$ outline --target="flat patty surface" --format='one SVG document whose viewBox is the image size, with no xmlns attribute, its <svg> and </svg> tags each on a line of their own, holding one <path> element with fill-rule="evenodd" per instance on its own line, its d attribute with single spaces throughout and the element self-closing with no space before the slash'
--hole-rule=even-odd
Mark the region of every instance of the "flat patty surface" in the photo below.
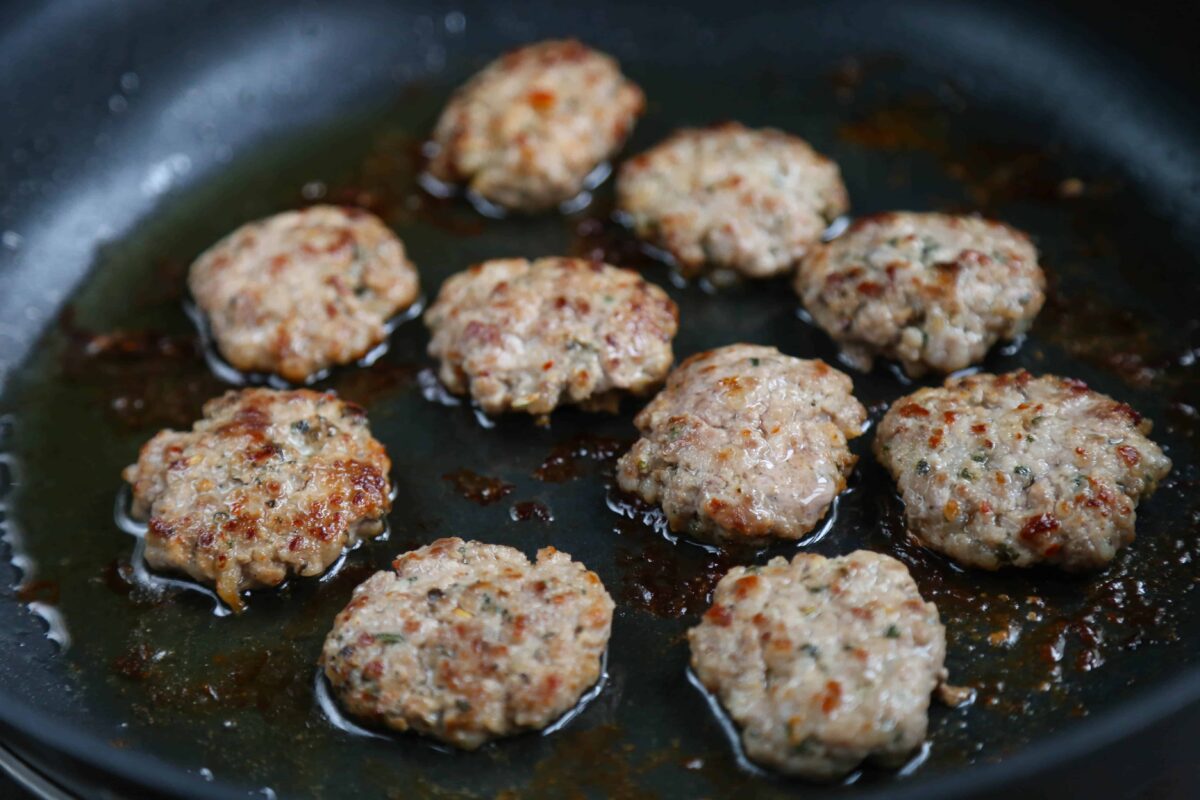
<svg viewBox="0 0 1200 800">
<path fill-rule="evenodd" d="M 678 326 L 678 309 L 664 291 L 632 271 L 581 259 L 545 258 L 536 260 L 506 259 L 485 262 L 447 279 L 424 318 L 432 334 L 428 354 L 440 360 L 440 379 L 453 393 L 468 394 L 487 412 L 522 411 L 541 416 L 566 403 L 614 410 L 622 393 L 645 394 L 660 385 L 673 360 L 672 341 Z"/>
<path fill-rule="evenodd" d="M 813 319 L 842 346 L 844 354 L 862 369 L 869 370 L 875 355 L 895 359 L 914 377 L 929 371 L 948 373 L 980 361 L 995 343 L 1026 333 L 1044 302 L 1045 278 L 1034 246 L 1026 235 L 1004 224 L 978 218 L 935 213 L 893 212 L 856 220 L 840 237 L 819 246 L 801 263 L 794 286 Z"/>
<path fill-rule="evenodd" d="M 442 181 L 465 184 L 474 193 L 503 207 L 524 211 L 541 211 L 571 199 L 585 188 L 587 176 L 622 147 L 646 101 L 641 90 L 621 74 L 617 61 L 574 40 L 551 40 L 516 49 L 491 63 L 456 92 L 439 119 L 432 138 L 436 151 L 429 164 L 430 174 Z"/>
<path fill-rule="evenodd" d="M 1150 495 L 1172 467 L 1169 459 L 1147 436 L 1152 424 L 1127 405 L 1092 390 L 1079 380 L 1019 371 L 1002 375 L 978 374 L 947 381 L 943 387 L 922 389 L 895 402 L 879 425 L 874 447 L 880 462 L 892 473 L 903 499 L 908 528 L 920 541 L 966 565 L 988 569 L 1044 563 L 1074 571 L 1101 568 L 1133 539 L 1138 500 Z"/>
<path fill-rule="evenodd" d="M 813 150 L 804 140 L 774 129 L 751 130 L 735 122 L 707 128 L 680 130 L 650 150 L 627 161 L 620 170 L 617 189 L 619 209 L 629 216 L 636 234 L 670 253 L 685 273 L 697 273 L 707 266 L 733 269 L 750 277 L 761 278 L 787 272 L 817 243 L 830 222 L 848 209 L 848 198 L 836 164 Z"/>
<path fill-rule="evenodd" d="M 716 695 L 737 726 L 746 755 L 760 764 L 811 779 L 831 779 L 846 774 L 866 758 L 887 765 L 901 764 L 925 738 L 930 695 L 944 678 L 945 633 L 934 604 L 924 602 L 905 566 L 891 557 L 861 550 L 835 559 L 800 553 L 789 562 L 779 556 L 762 567 L 735 567 L 720 581 L 701 623 L 688 632 L 692 667 L 702 684 Z"/>
<path fill-rule="evenodd" d="M 399 239 L 375 216 L 357 209 L 315 205 L 304 210 L 287 212 L 244 225 L 203 253 L 191 266 L 188 282 L 193 299 L 206 318 L 221 355 L 239 371 L 274 373 L 293 383 L 303 383 L 329 367 L 354 362 L 386 339 L 388 320 L 418 299 L 418 276 Z"/>
<path fill-rule="evenodd" d="M 357 717 L 403 731 L 410 729 L 471 750 L 494 738 L 546 727 L 574 706 L 601 677 L 603 655 L 609 638 L 614 605 L 597 575 L 550 546 L 539 551 L 533 564 L 514 548 L 448 538 L 398 556 L 391 571 L 378 572 L 355 590 L 352 600 L 338 616 L 321 652 L 322 667 L 342 705 Z"/>
<path fill-rule="evenodd" d="M 821 361 L 792 358 L 771 347 L 737 344 L 691 356 L 669 375 L 666 387 L 634 419 L 642 436 L 617 464 L 619 487 L 663 508 L 672 529 L 709 542 L 760 543 L 774 538 L 799 539 L 815 527 L 843 487 L 856 459 L 847 448 L 847 440 L 860 435 L 867 412 L 853 396 L 850 378 Z"/>
<path fill-rule="evenodd" d="M 332 395 L 303 390 L 280 392 L 263 388 L 228 393 L 205 404 L 202 417 L 189 432 L 163 430 L 143 446 L 137 462 L 122 473 L 133 489 L 133 517 L 148 520 L 145 557 L 153 568 L 184 572 L 199 581 L 215 585 L 218 594 L 232 609 L 242 609 L 242 590 L 280 584 L 289 574 L 308 576 L 321 574 L 358 540 L 380 534 L 390 507 L 389 460 L 382 445 L 370 436 L 365 411 Z"/>
</svg>

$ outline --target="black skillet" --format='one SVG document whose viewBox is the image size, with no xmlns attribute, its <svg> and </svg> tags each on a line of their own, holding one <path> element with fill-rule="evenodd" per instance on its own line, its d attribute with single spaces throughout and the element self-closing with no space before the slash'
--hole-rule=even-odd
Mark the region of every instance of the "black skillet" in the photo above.
<svg viewBox="0 0 1200 800">
<path fill-rule="evenodd" d="M 1200 670 L 1195 439 L 1200 173 L 1194 28 L 1172 4 L 1073 3 L 1053 12 L 1033 3 L 700 4 L 674 10 L 639 2 L 584 9 L 567 3 L 434 5 L 414 2 L 59 2 L 0 9 L 0 519 L 6 539 L 0 579 L 0 730 L 7 748 L 81 795 L 224 797 L 278 796 L 709 796 L 751 792 L 764 796 L 1165 795 L 1194 792 Z M 431 402 L 421 323 L 402 324 L 387 355 L 370 369 L 342 369 L 322 384 L 366 405 L 394 460 L 398 495 L 390 539 L 354 551 L 336 576 L 252 595 L 248 614 L 217 619 L 203 594 L 139 588 L 131 539 L 112 520 L 120 470 L 158 427 L 186 425 L 222 384 L 209 373 L 181 304 L 185 264 L 216 238 L 246 220 L 315 200 L 363 205 L 383 215 L 407 242 L 430 294 L 445 276 L 483 257 L 578 252 L 639 268 L 671 291 L 683 310 L 678 355 L 736 340 L 768 342 L 797 355 L 835 358 L 830 342 L 802 320 L 784 282 L 723 288 L 674 285 L 666 268 L 642 256 L 609 217 L 610 186 L 581 214 L 486 221 L 463 204 L 424 196 L 415 184 L 420 142 L 452 87 L 504 48 L 552 35 L 576 35 L 616 55 L 651 100 L 628 151 L 644 148 L 677 126 L 731 118 L 798 132 L 841 163 L 856 215 L 894 208 L 982 210 L 1033 233 L 1055 288 L 1032 336 L 1019 349 L 993 353 L 986 368 L 1056 371 L 1082 378 L 1146 412 L 1177 465 L 1173 476 L 1139 512 L 1138 539 L 1104 574 L 1073 580 L 1043 572 L 991 575 L 961 572 L 906 542 L 889 484 L 859 439 L 860 468 L 825 537 L 804 547 L 831 555 L 863 545 L 903 557 L 948 624 L 952 678 L 979 689 L 974 706 L 932 709 L 929 753 L 901 775 L 867 769 L 849 786 L 819 787 L 757 775 L 740 765 L 720 723 L 686 677 L 683 632 L 703 610 L 707 589 L 728 563 L 692 544 L 673 544 L 607 490 L 612 454 L 632 437 L 630 418 L 559 412 L 548 429 L 514 418 L 485 429 L 468 408 Z M 468 755 L 441 752 L 415 737 L 364 738 L 336 728 L 317 702 L 314 661 L 322 635 L 354 585 L 401 550 L 451 532 L 531 550 L 551 542 L 596 569 L 619 602 L 606 684 L 600 696 L 553 736 L 526 735 Z M 877 414 L 908 387 L 885 367 L 854 378 L 858 395 Z M 510 493 L 484 506 L 463 469 L 513 486 Z M 529 500 L 553 509 L 554 522 L 541 522 Z"/>
</svg>

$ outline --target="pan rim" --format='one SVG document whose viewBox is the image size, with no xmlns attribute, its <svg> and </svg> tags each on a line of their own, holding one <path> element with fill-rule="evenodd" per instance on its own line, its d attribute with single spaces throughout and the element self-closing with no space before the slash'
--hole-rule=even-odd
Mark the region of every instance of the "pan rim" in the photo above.
<svg viewBox="0 0 1200 800">
<path fill-rule="evenodd" d="M 967 792 L 978 793 L 1033 778 L 1059 766 L 1135 736 L 1200 701 L 1200 669 L 1192 668 L 1132 696 L 1118 704 L 1050 736 L 1028 743 L 1012 755 L 993 763 L 959 766 L 941 775 L 883 784 L 855 793 L 864 800 L 913 800 L 957 797 Z M 9 691 L 0 690 L 0 730 L 10 735 L 14 732 L 44 751 L 62 755 L 95 774 L 115 777 L 127 786 L 191 800 L 223 800 L 265 788 L 241 786 L 219 779 L 208 781 L 155 755 L 115 749 L 101 740 L 99 735 L 84 731 L 53 714 L 32 707 Z M 46 765 L 35 757 L 34 764 L 44 769 Z"/>
</svg>

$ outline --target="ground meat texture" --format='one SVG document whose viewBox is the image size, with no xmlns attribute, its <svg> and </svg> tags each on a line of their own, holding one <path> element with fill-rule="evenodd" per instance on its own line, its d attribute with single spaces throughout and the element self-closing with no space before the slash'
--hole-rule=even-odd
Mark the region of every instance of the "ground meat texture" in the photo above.
<svg viewBox="0 0 1200 800">
<path fill-rule="evenodd" d="M 465 183 L 470 190 L 489 201 L 510 209 L 531 212 L 548 209 L 579 194 L 591 172 L 622 147 L 645 103 L 643 92 L 623 76 L 615 60 L 574 40 L 543 42 L 516 49 L 490 64 L 456 92 L 440 117 L 433 135 L 435 151 L 427 169 L 437 179 L 452 183 Z"/>
<path fill-rule="evenodd" d="M 290 574 L 309 576 L 321 574 L 350 546 L 381 533 L 390 507 L 389 460 L 382 445 L 370 435 L 365 411 L 332 395 L 303 390 L 281 392 L 259 388 L 226 394 L 205 404 L 202 417 L 189 432 L 162 431 L 142 447 L 137 463 L 124 470 L 124 478 L 132 485 L 134 518 L 149 520 L 144 557 L 153 568 L 185 572 L 202 583 L 215 584 L 218 595 L 235 610 L 242 610 L 242 590 L 279 584 Z"/>
<path fill-rule="evenodd" d="M 453 393 L 469 393 L 485 412 L 523 411 L 535 415 L 545 415 L 561 404 L 580 404 L 586 408 L 615 410 L 621 393 L 645 394 L 660 385 L 673 360 L 672 341 L 678 326 L 678 308 L 662 289 L 646 282 L 638 273 L 595 262 L 566 258 L 545 258 L 536 260 L 512 259 L 486 261 L 448 279 L 424 319 L 433 334 L 428 353 L 441 361 L 440 378 Z"/>
<path fill-rule="evenodd" d="M 619 487 L 663 508 L 672 529 L 710 542 L 756 544 L 775 538 L 798 539 L 815 527 L 845 484 L 856 460 L 846 443 L 861 433 L 867 412 L 853 396 L 850 378 L 820 361 L 789 357 L 770 347 L 739 344 L 693 355 L 672 372 L 663 391 L 634 418 L 642 436 L 618 462 L 617 475 Z"/>
<path fill-rule="evenodd" d="M 302 383 L 331 366 L 354 362 L 386 339 L 388 319 L 412 304 L 418 296 L 418 276 L 400 241 L 378 218 L 356 209 L 318 205 L 304 210 L 287 212 L 242 226 L 201 255 L 191 266 L 188 285 L 194 300 L 207 319 L 219 352 L 233 367 L 246 372 L 276 373 L 292 383 Z"/>
<path fill-rule="evenodd" d="M 753 761 L 786 773 L 823 781 L 842 776 L 866 759 L 888 766 L 899 766 L 925 738 L 931 694 L 944 679 L 945 633 L 934 604 L 925 602 L 904 565 L 889 556 L 860 550 L 832 560 L 813 554 L 797 554 L 790 563 L 779 556 L 763 567 L 735 567 L 716 585 L 712 605 L 699 625 L 689 631 L 692 669 L 703 685 L 714 693 L 739 729 L 745 753 Z"/>
<path fill-rule="evenodd" d="M 1045 281 L 1036 250 L 1026 235 L 1003 224 L 978 218 L 932 213 L 889 213 L 857 220 L 841 237 L 815 248 L 797 271 L 795 287 L 811 317 L 840 344 L 847 359 L 861 368 L 869 371 L 875 354 L 899 361 L 911 377 L 930 371 L 948 373 L 980 361 L 994 343 L 1026 333 L 1044 302 Z"/>
<path fill-rule="evenodd" d="M 1151 494 L 1172 466 L 1160 448 L 1146 437 L 1152 425 L 1127 405 L 1091 390 L 1081 381 L 1020 371 L 1002 375 L 979 374 L 948 380 L 942 388 L 925 388 L 897 401 L 881 422 L 874 445 L 878 459 L 893 474 L 903 499 L 908 528 L 922 543 L 966 565 L 989 569 L 1045 563 L 1073 571 L 1101 568 L 1134 538 L 1135 509 L 1140 499 Z"/>
<path fill-rule="evenodd" d="M 534 564 L 514 548 L 448 538 L 399 556 L 390 571 L 378 572 L 355 590 L 352 600 L 336 619 L 320 656 L 324 672 L 345 710 L 366 721 L 402 731 L 413 730 L 465 749 L 474 749 L 491 739 L 546 727 L 572 708 L 602 675 L 602 659 L 610 634 L 614 604 L 597 575 L 550 546 L 539 551 Z"/>
<path fill-rule="evenodd" d="M 636 234 L 670 253 L 685 274 L 696 274 L 706 266 L 732 269 L 756 279 L 788 272 L 819 240 L 830 221 L 848 209 L 847 195 L 837 165 L 814 151 L 804 140 L 774 129 L 752 130 L 734 122 L 704 129 L 683 129 L 648 151 L 628 161 L 620 171 L 617 188 L 619 209 L 629 216 Z"/>
</svg>

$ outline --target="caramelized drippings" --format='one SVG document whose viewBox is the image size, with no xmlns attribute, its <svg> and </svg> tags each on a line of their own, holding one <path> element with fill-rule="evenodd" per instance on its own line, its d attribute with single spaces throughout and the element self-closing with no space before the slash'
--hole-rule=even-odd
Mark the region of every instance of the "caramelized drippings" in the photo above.
<svg viewBox="0 0 1200 800">
<path fill-rule="evenodd" d="M 443 475 L 443 480 L 450 482 L 458 493 L 465 499 L 483 506 L 490 505 L 499 501 L 510 494 L 514 490 L 514 486 L 499 479 L 480 475 L 468 469 L 461 469 L 454 472 Z"/>
</svg>

